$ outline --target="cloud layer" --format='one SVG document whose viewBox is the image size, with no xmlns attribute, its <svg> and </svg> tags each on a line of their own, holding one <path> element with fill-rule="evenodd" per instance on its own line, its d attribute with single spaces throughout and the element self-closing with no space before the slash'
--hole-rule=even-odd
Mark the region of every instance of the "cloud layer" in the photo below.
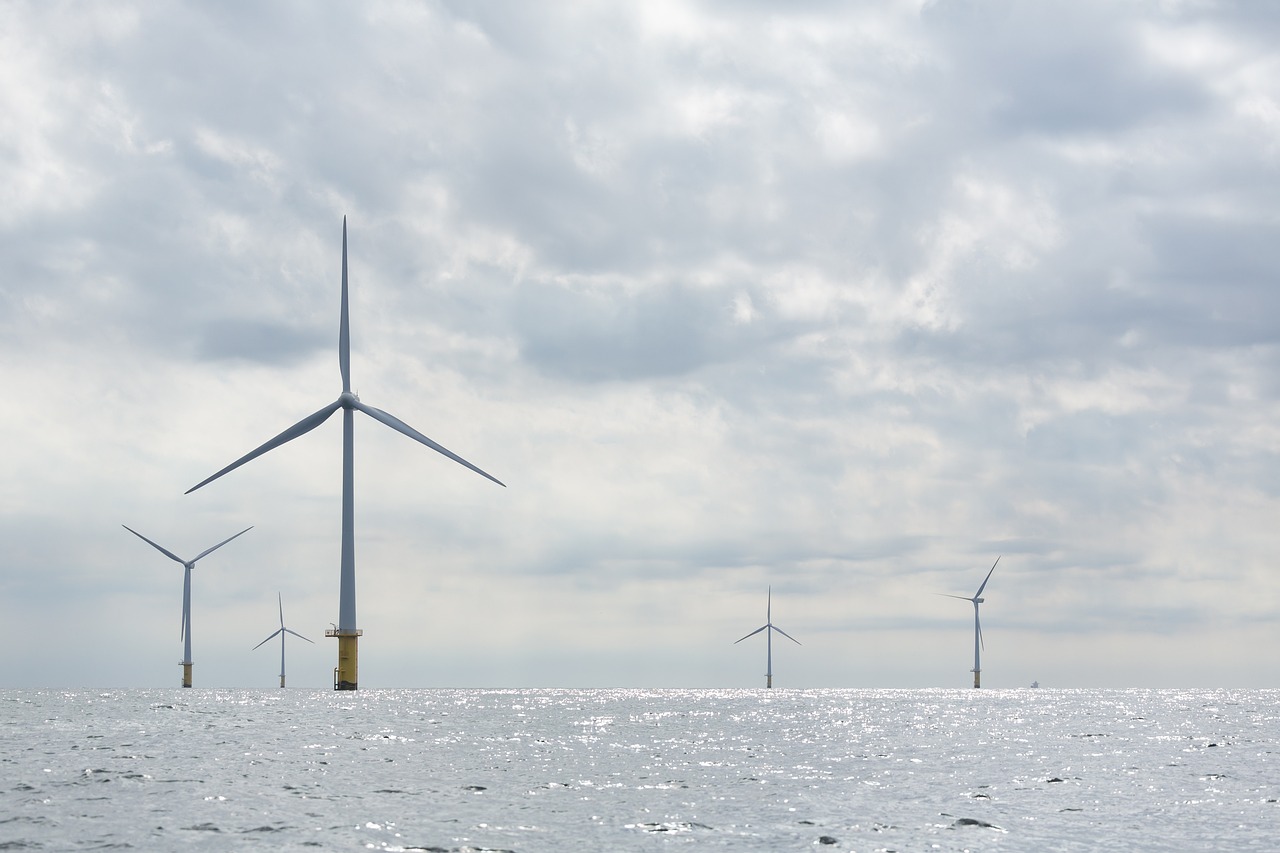
<svg viewBox="0 0 1280 853">
<path fill-rule="evenodd" d="M 782 686 L 966 686 L 973 633 L 968 606 L 933 593 L 971 594 L 997 555 L 1004 555 L 985 593 L 985 685 L 1272 685 L 1279 583 L 1271 569 L 1280 486 L 1277 326 L 1280 18 L 1265 9 L 1190 2 L 1020 4 L 978 0 L 881 4 L 595 3 L 548 9 L 515 3 L 227 4 L 11 4 L 0 42 L 0 343 L 11 404 L 2 418 L 0 615 L 32 642 L 12 685 L 176 685 L 181 570 L 119 528 L 124 522 L 179 554 L 192 554 L 252 523 L 256 529 L 198 566 L 194 581 L 196 684 L 271 685 L 274 664 L 247 651 L 274 628 L 277 590 L 293 628 L 316 638 L 337 614 L 339 427 L 330 423 L 189 497 L 182 491 L 338 395 L 336 340 L 341 222 L 349 224 L 355 390 L 509 484 L 505 491 L 366 418 L 357 423 L 357 519 L 363 683 L 369 686 L 721 686 L 759 683 L 764 650 L 731 642 L 761 622 L 769 585 L 777 623 L 806 645 L 774 651 Z M 328 686 L 334 650 L 324 642 L 291 651 L 291 684 Z"/>
</svg>

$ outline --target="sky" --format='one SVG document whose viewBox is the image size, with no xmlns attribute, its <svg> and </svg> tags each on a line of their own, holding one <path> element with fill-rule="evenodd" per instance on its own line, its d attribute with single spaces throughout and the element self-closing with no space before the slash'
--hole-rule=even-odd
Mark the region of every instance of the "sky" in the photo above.
<svg viewBox="0 0 1280 853">
<path fill-rule="evenodd" d="M 8 402 L 0 415 L 0 613 L 11 640 L 5 687 L 177 687 L 182 567 L 123 530 L 124 524 L 186 558 L 251 525 L 193 571 L 192 639 L 196 687 L 275 687 L 279 646 L 252 647 L 284 622 L 316 643 L 289 641 L 289 686 L 330 687 L 336 658 L 340 492 L 340 417 L 187 496 L 191 486 L 337 397 L 341 232 L 348 222 L 353 390 L 506 483 L 505 489 L 364 416 L 355 423 L 356 540 L 361 687 L 763 687 L 764 635 L 733 643 L 764 623 L 771 588 L 773 621 L 802 644 L 774 637 L 775 687 L 968 688 L 975 631 L 970 597 L 999 557 L 983 596 L 984 687 L 1269 687 L 1280 681 L 1280 523 L 1280 15 L 1271 5 L 1180 0 L 745 2 L 68 3 L 7 1 L 0 38 L 0 356 Z"/>
</svg>

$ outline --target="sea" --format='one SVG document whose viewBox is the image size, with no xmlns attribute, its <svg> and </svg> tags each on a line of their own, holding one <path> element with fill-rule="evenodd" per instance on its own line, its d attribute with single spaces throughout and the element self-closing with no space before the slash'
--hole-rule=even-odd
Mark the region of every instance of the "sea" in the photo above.
<svg viewBox="0 0 1280 853">
<path fill-rule="evenodd" d="M 866 689 L 377 689 L 346 693 L 307 689 L 174 689 L 0 690 L 0 850 L 104 850 L 651 851 L 680 850 L 789 851 L 1163 851 L 1280 850 L 1280 690 Z"/>
</svg>

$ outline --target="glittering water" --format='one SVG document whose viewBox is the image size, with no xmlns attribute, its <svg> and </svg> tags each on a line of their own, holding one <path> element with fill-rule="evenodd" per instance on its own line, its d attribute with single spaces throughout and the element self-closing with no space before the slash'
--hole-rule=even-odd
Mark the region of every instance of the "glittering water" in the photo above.
<svg viewBox="0 0 1280 853">
<path fill-rule="evenodd" d="M 684 848 L 747 850 L 1275 850 L 1280 839 L 1280 691 L 1196 690 L 368 690 L 346 695 L 323 690 L 0 691 L 0 850 L 113 848 L 614 851 Z"/>
</svg>

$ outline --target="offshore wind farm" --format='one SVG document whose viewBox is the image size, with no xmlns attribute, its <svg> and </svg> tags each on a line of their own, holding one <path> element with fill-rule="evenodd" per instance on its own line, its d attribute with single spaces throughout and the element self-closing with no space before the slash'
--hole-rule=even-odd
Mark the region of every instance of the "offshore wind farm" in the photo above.
<svg viewBox="0 0 1280 853">
<path fill-rule="evenodd" d="M 905 0 L 883 3 L 514 3 L 65 3 L 7 0 L 0 41 L 0 320 L 0 620 L 12 642 L 0 690 L 0 851 L 221 849 L 675 853 L 686 851 L 1273 851 L 1280 834 L 1280 254 L 1280 17 L 1275 4 L 1205 0 Z M 171 630 L 179 556 L 184 570 L 179 644 Z M 122 518 L 154 540 L 142 549 L 118 534 Z M 239 537 L 188 567 L 188 557 L 236 530 Z M 753 615 L 766 584 L 766 622 L 743 637 Z"/>
<path fill-rule="evenodd" d="M 778 659 L 775 685 L 972 686 L 971 613 L 931 594 L 978 588 L 962 578 L 995 553 L 1011 558 L 978 612 L 980 685 L 1270 685 L 1280 680 L 1274 614 L 1280 605 L 1273 385 L 1280 258 L 1273 208 L 1276 19 L 1263 4 L 1048 2 L 723 7 L 693 3 L 528 10 L 517 4 L 274 9 L 155 4 L 121 15 L 102 5 L 68 20 L 57 5 L 17 0 L 6 20 L 13 49 L 0 51 L 0 98 L 10 119 L 0 231 L 0 343 L 10 404 L 0 422 L 0 616 L 31 646 L 5 678 L 16 685 L 167 684 L 168 606 L 141 553 L 117 536 L 121 518 L 183 541 L 259 525 L 233 552 L 261 567 L 261 577 L 193 575 L 201 687 L 241 684 L 264 661 L 242 648 L 262 627 L 252 602 L 291 589 L 291 626 L 319 645 L 289 643 L 289 686 L 330 686 L 339 626 L 341 417 L 183 498 L 183 490 L 334 398 L 339 222 L 348 213 L 352 391 L 519 489 L 498 491 L 379 428 L 356 427 L 356 611 L 361 685 L 724 685 L 764 680 L 734 674 L 755 652 L 730 646 L 760 584 L 779 583 L 782 625 L 805 646 Z M 47 631 L 56 620 L 116 641 L 88 646 Z"/>
</svg>

